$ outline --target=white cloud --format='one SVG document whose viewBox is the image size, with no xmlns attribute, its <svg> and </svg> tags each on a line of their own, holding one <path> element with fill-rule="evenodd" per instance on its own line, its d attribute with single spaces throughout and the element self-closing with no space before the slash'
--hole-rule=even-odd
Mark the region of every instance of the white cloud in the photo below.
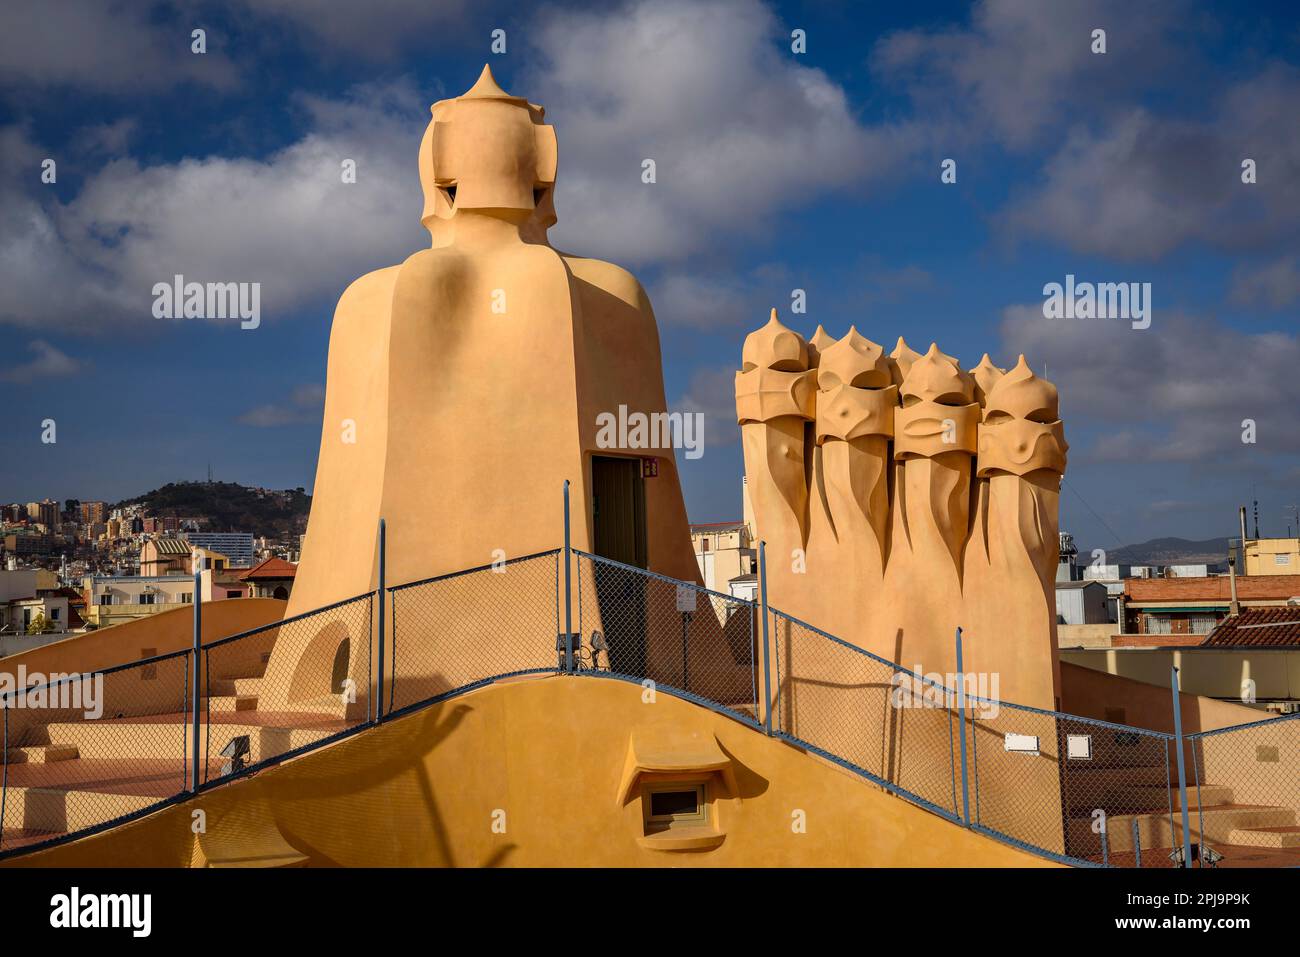
<svg viewBox="0 0 1300 957">
<path fill-rule="evenodd" d="M 308 384 L 296 387 L 286 400 L 278 403 L 268 403 L 257 406 L 240 415 L 237 420 L 241 424 L 262 428 L 276 427 L 317 421 L 321 414 L 325 397 L 325 388 L 318 384 Z"/>
<path fill-rule="evenodd" d="M 427 44 L 432 40 L 443 46 L 466 33 L 467 0 L 365 0 L 361 2 L 329 0 L 241 0 L 249 13 L 265 21 L 281 21 L 295 34 L 309 37 L 328 50 L 361 56 L 371 60 L 388 59 L 413 46 Z M 485 0 L 476 0 L 476 13 L 484 13 Z M 480 38 L 486 49 L 489 30 L 484 29 Z"/>
<path fill-rule="evenodd" d="M 301 96 L 297 106 L 311 117 L 311 133 L 264 160 L 212 157 L 146 167 L 130 159 L 113 161 L 89 178 L 78 195 L 62 204 L 46 197 L 55 187 L 35 187 L 36 192 L 7 187 L 0 216 L 0 271 L 7 285 L 0 320 L 32 328 L 71 327 L 85 330 L 126 321 L 157 322 L 151 314 L 153 284 L 179 274 L 198 282 L 260 282 L 262 318 L 271 321 L 291 309 L 334 301 L 348 282 L 368 270 L 398 262 L 428 241 L 419 221 L 422 205 L 416 164 L 418 144 L 427 118 L 427 104 L 407 83 L 360 87 L 340 101 Z M 31 162 L 41 154 L 12 127 L 0 131 L 0 139 Z M 348 158 L 357 161 L 356 184 L 342 183 L 341 162 Z"/>
<path fill-rule="evenodd" d="M 1210 319 L 1177 312 L 1156 312 L 1149 330 L 1133 330 L 1128 323 L 1114 320 L 1051 320 L 1043 318 L 1040 304 L 1011 306 L 1004 311 L 1001 328 L 1005 360 L 1021 352 L 1036 371 L 1046 362 L 1059 391 L 1068 437 L 1072 423 L 1093 425 L 1104 431 L 1091 448 L 1077 447 L 1071 454 L 1111 461 L 1209 463 L 1229 468 L 1260 469 L 1266 456 L 1300 454 L 1300 431 L 1294 427 L 1294 409 L 1300 406 L 1300 337 L 1284 332 L 1241 332 Z M 1257 443 L 1243 444 L 1243 420 L 1255 421 Z"/>
<path fill-rule="evenodd" d="M 841 87 L 782 52 L 782 31 L 770 10 L 756 0 L 731 0 L 715 7 L 676 0 L 662 5 L 645 2 L 602 13 L 543 11 L 530 33 L 546 60 L 515 91 L 547 104 L 561 143 L 558 246 L 630 263 L 695 260 L 694 271 L 663 281 L 665 319 L 703 322 L 702 309 L 761 314 L 736 284 L 700 278 L 701 253 L 720 263 L 724 241 L 770 227 L 774 214 L 831 191 L 862 186 L 914 144 L 906 131 L 867 130 L 854 119 Z M 212 155 L 153 166 L 118 158 L 89 177 L 75 197 L 35 184 L 41 150 L 14 127 L 0 129 L 8 153 L 34 169 L 27 186 L 0 185 L 0 273 L 8 283 L 0 321 L 28 327 L 92 329 L 151 319 L 152 286 L 178 274 L 197 282 L 260 282 L 264 320 L 304 306 L 329 306 L 352 278 L 401 259 L 427 242 L 418 222 L 421 204 L 415 155 L 432 97 L 404 82 L 359 87 L 340 100 L 300 96 L 295 104 L 310 120 L 304 137 L 262 160 Z M 97 148 L 126 141 L 132 126 L 120 124 L 87 133 Z M 658 160 L 658 183 L 640 183 L 642 157 Z M 340 162 L 350 158 L 359 164 L 356 185 L 340 182 Z"/>
<path fill-rule="evenodd" d="M 913 127 L 865 128 L 853 114 L 842 87 L 789 52 L 789 35 L 766 5 L 753 0 L 701 4 L 682 0 L 641 0 L 598 12 L 551 9 L 538 17 L 529 34 L 542 60 L 517 80 L 517 92 L 545 105 L 559 137 L 561 159 L 556 202 L 559 224 L 552 232 L 558 246 L 631 264 L 680 261 L 714 250 L 723 237 L 755 237 L 772 228 L 773 216 L 835 190 L 866 187 L 917 146 Z M 655 160 L 657 183 L 642 183 L 642 160 Z"/>
<path fill-rule="evenodd" d="M 692 270 L 663 280 L 661 309 L 667 321 L 714 322 L 709 310 L 760 320 L 764 311 L 735 283 L 703 278 L 702 259 L 719 267 L 727 241 L 770 227 L 775 214 L 834 190 L 862 187 L 916 144 L 909 130 L 866 129 L 853 118 L 842 88 L 784 51 L 788 40 L 771 11 L 757 0 L 733 0 L 717 5 L 645 1 L 607 12 L 543 11 L 529 32 L 544 58 L 515 91 L 546 103 L 560 136 L 561 164 L 557 245 L 627 263 L 692 262 Z M 400 82 L 358 88 L 339 101 L 299 96 L 295 106 L 309 116 L 308 134 L 263 160 L 214 155 L 155 165 L 119 158 L 89 177 L 75 196 L 34 184 L 41 151 L 12 126 L 0 134 L 34 171 L 26 187 L 0 185 L 0 273 L 8 283 L 0 320 L 25 327 L 93 329 L 151 320 L 152 287 L 178 274 L 193 282 L 260 282 L 264 319 L 307 306 L 329 307 L 349 280 L 370 269 L 396 262 L 427 242 L 418 222 L 421 205 L 415 156 L 431 96 Z M 98 149 L 127 142 L 130 122 L 88 131 L 84 141 Z M 641 159 L 648 154 L 658 162 L 658 183 L 641 184 Z M 349 157 L 359 164 L 356 185 L 340 183 L 340 162 Z M 273 14 L 301 17 L 308 6 L 285 1 Z"/>
<path fill-rule="evenodd" d="M 873 49 L 872 68 L 880 79 L 903 86 L 918 112 L 944 131 L 953 146 L 957 140 L 995 138 L 1013 148 L 1027 146 L 1070 117 L 1100 109 L 1125 91 L 1159 80 L 1162 71 L 1177 57 L 1172 40 L 1184 19 L 1182 2 L 1138 6 L 1126 0 L 984 0 L 973 7 L 967 26 L 900 30 L 881 39 Z M 1092 53 L 1092 30 L 1106 28 L 1107 53 Z"/>
<path fill-rule="evenodd" d="M 224 90 L 237 86 L 240 77 L 216 37 L 209 37 L 207 54 L 191 52 L 191 30 L 200 25 L 192 17 L 174 16 L 164 7 L 161 18 L 155 5 L 123 0 L 7 0 L 0 8 L 0 85 L 15 93 L 30 87 L 72 86 L 113 93 L 166 90 L 186 81 Z"/>
<path fill-rule="evenodd" d="M 1249 305 L 1263 305 L 1273 308 L 1280 308 L 1300 299 L 1300 257 L 1288 256 L 1254 267 L 1243 266 L 1234 271 L 1230 296 L 1234 302 Z"/>
<path fill-rule="evenodd" d="M 1078 127 L 1045 167 L 1044 180 L 1005 212 L 1004 224 L 1020 235 L 1048 238 L 1078 252 L 1127 259 L 1154 259 L 1188 243 L 1199 242 L 1221 249 L 1248 249 L 1296 239 L 1300 220 L 1300 129 L 1291 118 L 1300 95 L 1300 71 L 1276 67 L 1228 90 L 1206 118 L 1193 121 L 1158 116 L 1136 108 L 1100 131 Z M 1258 183 L 1243 184 L 1241 163 L 1248 158 L 1257 162 Z"/>
<path fill-rule="evenodd" d="M 16 356 L 7 357 L 8 367 L 0 371 L 0 381 L 19 383 L 34 382 L 50 378 L 74 375 L 83 368 L 83 363 L 69 356 L 47 341 L 39 338 L 28 343 L 28 350 L 34 357 L 25 361 Z"/>
<path fill-rule="evenodd" d="M 729 445 L 739 440 L 740 432 L 736 417 L 734 388 L 736 368 L 728 366 L 697 368 L 693 373 L 686 390 L 669 408 L 673 412 L 700 413 L 704 414 L 703 447 L 706 454 L 711 446 Z"/>
<path fill-rule="evenodd" d="M 740 325 L 757 327 L 765 322 L 770 309 L 775 305 L 785 314 L 789 309 L 791 280 L 785 268 L 778 264 L 766 264 L 739 274 L 724 265 L 707 270 L 666 268 L 649 290 L 657 319 L 663 325 L 677 325 L 706 329 Z"/>
<path fill-rule="evenodd" d="M 124 117 L 112 122 L 91 125 L 83 129 L 75 138 L 75 145 L 89 154 L 95 155 L 106 154 L 110 155 L 119 154 L 125 151 L 130 141 L 137 134 L 139 123 L 135 117 Z"/>
</svg>

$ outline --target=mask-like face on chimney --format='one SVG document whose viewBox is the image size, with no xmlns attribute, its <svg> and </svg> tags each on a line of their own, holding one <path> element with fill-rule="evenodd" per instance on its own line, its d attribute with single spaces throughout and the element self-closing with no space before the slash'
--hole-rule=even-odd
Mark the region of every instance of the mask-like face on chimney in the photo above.
<svg viewBox="0 0 1300 957">
<path fill-rule="evenodd" d="M 1058 394 L 1054 385 L 1033 375 L 1022 355 L 1014 369 L 996 379 L 988 392 L 980 431 L 977 475 L 983 477 L 1001 472 L 1024 476 L 1041 469 L 1060 474 L 1064 474 L 1068 448 L 1058 410 Z"/>
<path fill-rule="evenodd" d="M 553 197 L 557 160 L 557 146 L 553 127 L 543 123 L 544 108 L 507 94 L 496 83 L 489 67 L 485 67 L 476 85 L 463 96 L 438 102 L 431 108 L 432 118 L 421 144 L 419 166 L 426 201 L 422 221 L 432 232 L 438 220 L 451 220 L 460 212 L 484 213 L 539 227 L 543 231 L 555 222 Z"/>
</svg>

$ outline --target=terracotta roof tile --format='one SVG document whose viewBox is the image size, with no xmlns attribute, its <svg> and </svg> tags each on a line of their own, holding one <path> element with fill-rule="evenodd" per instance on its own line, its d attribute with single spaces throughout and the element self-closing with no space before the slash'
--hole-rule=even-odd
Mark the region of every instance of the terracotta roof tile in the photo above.
<svg viewBox="0 0 1300 957">
<path fill-rule="evenodd" d="M 1202 643 L 1205 647 L 1300 647 L 1300 607 L 1248 608 L 1238 616 L 1225 619 Z"/>
<path fill-rule="evenodd" d="M 240 573 L 238 577 L 242 580 L 273 579 L 290 579 L 296 577 L 296 565 L 276 557 L 269 557 L 253 567 Z"/>
</svg>

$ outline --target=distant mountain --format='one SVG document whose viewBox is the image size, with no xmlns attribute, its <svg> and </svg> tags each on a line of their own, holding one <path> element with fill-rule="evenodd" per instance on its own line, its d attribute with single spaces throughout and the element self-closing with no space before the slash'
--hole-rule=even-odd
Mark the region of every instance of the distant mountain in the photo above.
<svg viewBox="0 0 1300 957">
<path fill-rule="evenodd" d="M 1104 548 L 1107 564 L 1153 565 L 1188 564 L 1212 564 L 1226 561 L 1228 539 L 1224 537 L 1201 540 L 1189 540 L 1176 537 L 1162 537 L 1139 544 Z M 1091 560 L 1091 549 L 1080 548 L 1079 561 L 1086 564 Z"/>
<path fill-rule="evenodd" d="M 202 530 L 215 532 L 240 531 L 276 538 L 289 538 L 304 532 L 311 501 L 304 489 L 272 490 L 244 486 L 228 482 L 179 482 L 170 484 L 111 506 L 144 505 L 149 516 L 204 519 Z"/>
</svg>

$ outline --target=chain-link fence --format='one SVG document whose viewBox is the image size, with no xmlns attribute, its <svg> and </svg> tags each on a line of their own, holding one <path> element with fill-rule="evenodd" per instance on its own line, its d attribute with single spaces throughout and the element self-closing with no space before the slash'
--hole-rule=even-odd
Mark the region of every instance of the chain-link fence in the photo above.
<svg viewBox="0 0 1300 957">
<path fill-rule="evenodd" d="M 1176 815 L 1179 799 L 1173 738 L 1168 734 L 1011 704 L 971 693 L 966 696 L 967 731 L 971 761 L 971 823 L 976 827 L 1028 847 L 1081 862 L 1119 866 L 1169 867 L 1182 838 Z"/>
<path fill-rule="evenodd" d="M 646 681 L 725 712 L 755 727 L 760 724 L 757 671 L 756 606 L 752 603 L 605 558 L 574 550 L 574 670 L 579 673 L 603 674 L 639 682 Z"/>
<path fill-rule="evenodd" d="M 1189 763 L 1188 779 L 1192 865 L 1300 866 L 1300 712 L 1225 729 L 1187 735 Z"/>
<path fill-rule="evenodd" d="M 0 801 L 0 851 L 8 852 L 54 840 L 71 833 L 89 831 L 144 812 L 174 797 L 188 785 L 189 761 L 191 653 L 176 652 L 92 673 L 42 676 L 42 680 L 3 696 L 3 796 Z"/>
<path fill-rule="evenodd" d="M 494 679 L 517 675 L 562 670 L 561 549 L 553 550 L 389 588 L 392 630 L 385 667 L 388 677 L 385 712 L 399 712 Z"/>
<path fill-rule="evenodd" d="M 845 764 L 892 791 L 956 820 L 961 815 L 959 726 L 960 719 L 951 690 L 772 608 L 768 611 L 773 663 L 773 729 L 784 738 Z"/>
<path fill-rule="evenodd" d="M 1027 849 L 1075 863 L 1132 867 L 1174 867 L 1183 861 L 1182 801 L 1177 770 L 1177 740 L 1174 735 L 1022 706 L 982 696 L 976 674 L 945 676 L 947 684 L 911 672 L 774 609 L 768 611 L 773 665 L 772 727 L 782 737 L 852 769 L 884 787 L 949 818 Z M 1231 833 L 1211 822 L 1237 819 L 1234 841 L 1300 848 L 1300 827 L 1291 827 L 1300 798 L 1300 721 L 1279 720 L 1187 737 L 1187 789 L 1193 858 L 1200 859 L 1198 839 L 1227 841 Z M 1250 807 L 1223 807 L 1234 796 L 1211 784 L 1217 778 L 1246 781 L 1240 800 Z M 1206 826 L 1198 826 L 1196 810 L 1209 806 Z M 1243 833 L 1252 823 L 1268 829 Z"/>
<path fill-rule="evenodd" d="M 506 677 L 557 672 L 649 683 L 799 746 L 937 814 L 1027 849 L 1073 863 L 1118 866 L 1300 866 L 1300 714 L 1183 736 L 1181 786 L 1178 736 L 1003 702 L 984 694 L 975 674 L 923 677 L 775 609 L 577 550 L 556 549 L 430 579 L 368 594 L 204 645 L 85 675 L 54 676 L 3 697 L 3 776 L 0 780 L 0 855 L 104 827 L 279 760 L 331 743 L 383 719 Z"/>
<path fill-rule="evenodd" d="M 199 739 L 205 757 L 199 780 L 206 784 L 320 745 L 373 721 L 375 596 L 373 592 L 330 606 L 203 645 L 200 674 Z"/>
</svg>

